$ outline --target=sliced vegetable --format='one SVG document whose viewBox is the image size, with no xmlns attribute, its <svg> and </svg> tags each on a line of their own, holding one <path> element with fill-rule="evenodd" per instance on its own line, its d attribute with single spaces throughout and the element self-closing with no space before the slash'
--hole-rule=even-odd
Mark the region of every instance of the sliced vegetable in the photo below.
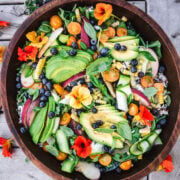
<svg viewBox="0 0 180 180">
<path fill-rule="evenodd" d="M 59 152 L 58 156 L 56 156 L 56 160 L 57 159 L 61 161 L 64 161 L 67 157 L 69 155 L 65 154 L 67 153 Z"/>
<path fill-rule="evenodd" d="M 151 87 L 153 86 L 154 82 L 152 77 L 147 75 L 141 78 L 141 84 L 144 88 Z"/>
<path fill-rule="evenodd" d="M 71 118 L 70 114 L 66 112 L 67 113 L 64 113 L 60 120 L 60 125 L 68 125 L 70 123 L 71 119 Z"/>
<path fill-rule="evenodd" d="M 121 163 L 119 167 L 123 170 L 125 171 L 130 169 L 132 166 L 132 160 L 127 160 L 129 161 L 126 161 L 122 163 Z"/>
<path fill-rule="evenodd" d="M 54 84 L 53 86 L 55 90 L 58 94 L 62 96 L 64 92 L 64 88 L 60 85 L 58 84 Z"/>
<path fill-rule="evenodd" d="M 68 32 L 73 35 L 77 35 L 81 33 L 81 25 L 77 22 L 70 22 L 67 27 Z"/>
<path fill-rule="evenodd" d="M 110 82 L 114 82 L 118 80 L 120 75 L 119 70 L 115 69 L 116 68 L 111 67 L 111 69 L 104 72 L 103 71 L 103 76 L 105 80 L 105 81 Z"/>
<path fill-rule="evenodd" d="M 129 105 L 129 108 L 128 113 L 132 116 L 134 116 L 138 114 L 138 106 L 136 104 L 132 103 Z"/>
<path fill-rule="evenodd" d="M 76 42 L 76 38 L 74 36 L 70 36 L 67 42 L 67 46 L 72 46 L 72 43 L 75 42 Z"/>
<path fill-rule="evenodd" d="M 127 29 L 120 27 L 122 28 L 118 28 L 117 30 L 117 34 L 119 37 L 123 36 L 127 36 L 128 32 Z"/>
<path fill-rule="evenodd" d="M 61 27 L 62 27 L 63 24 L 61 19 L 58 15 L 55 15 L 51 16 L 50 21 L 50 25 L 53 27 L 51 28 L 57 29 Z"/>
<path fill-rule="evenodd" d="M 108 166 L 112 161 L 112 159 L 111 155 L 110 155 L 106 153 L 102 155 L 101 155 L 99 159 L 99 163 L 104 166 Z"/>
</svg>

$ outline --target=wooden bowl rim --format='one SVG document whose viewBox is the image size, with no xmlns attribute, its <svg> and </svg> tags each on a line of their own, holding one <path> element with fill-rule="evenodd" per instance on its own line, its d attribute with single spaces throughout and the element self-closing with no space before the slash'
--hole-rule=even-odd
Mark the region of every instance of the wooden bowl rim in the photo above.
<svg viewBox="0 0 180 180">
<path fill-rule="evenodd" d="M 1 87 L 2 91 L 1 94 L 4 112 L 5 114 L 6 120 L 11 131 L 11 132 L 19 145 L 29 159 L 38 167 L 47 174 L 53 178 L 56 179 L 64 178 L 62 175 L 54 171 L 45 165 L 39 160 L 36 157 L 26 146 L 21 139 L 21 137 L 18 133 L 13 122 L 12 117 L 9 110 L 9 105 L 7 99 L 7 93 L 6 86 L 7 88 L 6 79 L 7 75 L 8 67 L 10 61 L 15 47 L 18 41 L 20 40 L 23 33 L 33 22 L 33 21 L 41 16 L 47 12 L 58 6 L 61 6 L 70 3 L 75 2 L 73 3 L 79 2 L 86 3 L 86 1 L 80 0 L 55 0 L 50 2 L 39 8 L 26 19 L 23 23 L 18 29 L 12 39 L 5 53 L 4 57 L 5 61 L 3 62 L 1 74 Z M 155 31 L 162 40 L 164 44 L 171 54 L 173 54 L 172 59 L 174 65 L 175 65 L 178 78 L 178 87 L 180 87 L 180 59 L 174 47 L 169 39 L 165 33 L 159 25 L 148 15 L 145 12 L 123 0 L 106 0 L 103 2 L 109 3 L 113 5 L 118 6 L 132 12 L 138 16 L 142 19 L 148 24 L 152 27 L 153 31 Z M 173 129 L 173 132 L 171 136 L 165 146 L 159 154 L 148 165 L 139 171 L 124 179 L 138 179 L 148 174 L 159 164 L 160 164 L 163 159 L 165 159 L 177 140 L 180 130 L 180 104 L 179 102 L 178 113 L 178 117 Z M 104 1 L 98 0 L 89 0 L 88 3 L 102 2 Z"/>
</svg>

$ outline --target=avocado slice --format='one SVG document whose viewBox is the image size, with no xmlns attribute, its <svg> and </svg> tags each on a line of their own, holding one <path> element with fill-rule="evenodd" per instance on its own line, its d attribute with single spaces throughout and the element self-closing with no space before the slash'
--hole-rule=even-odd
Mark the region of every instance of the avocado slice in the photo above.
<svg viewBox="0 0 180 180">
<path fill-rule="evenodd" d="M 90 62 L 93 60 L 92 55 L 87 52 L 86 52 L 82 50 L 78 50 L 77 53 L 76 57 L 77 56 L 84 58 L 87 58 L 89 61 Z"/>
<path fill-rule="evenodd" d="M 53 128 L 54 128 L 55 121 L 55 117 L 51 119 L 48 117 L 47 119 L 45 128 L 40 139 L 40 142 L 44 142 L 51 136 Z M 51 96 L 50 96 L 48 101 L 49 103 L 48 113 L 51 111 L 53 111 L 54 113 L 55 109 L 55 102 L 53 97 Z"/>
<path fill-rule="evenodd" d="M 38 143 L 39 139 L 44 127 L 47 114 L 48 107 L 48 103 L 46 103 L 46 106 L 39 111 L 31 125 L 29 131 L 32 137 L 33 142 L 36 144 Z"/>
<path fill-rule="evenodd" d="M 98 110 L 99 111 L 95 114 L 90 112 L 88 113 L 81 113 L 80 118 L 80 123 L 83 127 L 85 131 L 90 138 L 96 142 L 112 147 L 119 148 L 123 148 L 123 146 L 124 138 L 119 135 L 118 133 L 114 132 L 108 133 L 96 131 L 97 130 L 93 129 L 92 124 L 96 122 L 97 120 L 101 120 L 103 121 L 103 125 L 99 127 L 101 128 L 110 129 L 110 126 L 114 124 L 115 125 L 120 122 L 127 122 L 127 120 L 117 113 L 117 111 L 112 109 L 109 104 L 109 107 L 108 106 L 104 107 L 107 111 L 109 108 L 111 113 L 107 112 L 103 110 L 100 110 L 100 106 L 96 106 L 96 107 Z"/>
<path fill-rule="evenodd" d="M 135 36 L 123 36 L 119 37 L 115 36 L 117 37 L 112 38 L 107 41 L 112 42 L 120 42 L 134 39 L 138 38 Z"/>
</svg>

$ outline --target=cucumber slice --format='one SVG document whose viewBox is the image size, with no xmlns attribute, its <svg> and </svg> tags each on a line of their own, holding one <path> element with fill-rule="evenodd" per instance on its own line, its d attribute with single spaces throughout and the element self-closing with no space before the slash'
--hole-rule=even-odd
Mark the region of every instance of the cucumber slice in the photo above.
<svg viewBox="0 0 180 180">
<path fill-rule="evenodd" d="M 59 39 L 60 42 L 64 44 L 66 44 L 69 38 L 69 35 L 61 34 L 58 39 Z"/>
<path fill-rule="evenodd" d="M 131 89 L 129 84 L 125 84 L 127 85 L 120 85 L 117 87 L 117 91 L 121 91 L 127 95 L 127 97 L 132 94 Z"/>
<path fill-rule="evenodd" d="M 157 138 L 154 143 L 154 145 L 162 145 L 163 143 L 160 137 L 157 137 Z"/>
<path fill-rule="evenodd" d="M 55 90 L 52 90 L 51 93 L 53 97 L 55 102 L 58 103 L 60 101 L 60 97 L 56 92 Z"/>
<path fill-rule="evenodd" d="M 56 157 L 59 155 L 59 152 L 57 148 L 51 145 L 46 145 L 45 148 L 50 154 Z"/>
<path fill-rule="evenodd" d="M 159 135 L 155 132 L 153 132 L 147 139 L 147 140 L 151 146 L 153 145 L 158 136 Z"/>
<path fill-rule="evenodd" d="M 148 151 L 150 148 L 150 143 L 149 145 L 148 141 L 140 141 L 138 144 L 138 149 L 144 153 Z"/>
<path fill-rule="evenodd" d="M 121 74 L 120 77 L 119 81 L 118 81 L 117 85 L 124 85 L 129 84 L 131 79 L 130 80 L 130 76 L 125 75 Z"/>
<path fill-rule="evenodd" d="M 135 143 L 131 146 L 129 150 L 132 155 L 138 156 L 143 154 L 143 151 L 139 150 L 138 147 L 139 142 L 137 142 Z"/>
<path fill-rule="evenodd" d="M 115 37 L 107 41 L 112 42 L 119 42 L 131 40 L 138 38 L 135 36 L 123 36 L 119 37 Z"/>
<path fill-rule="evenodd" d="M 128 110 L 127 97 L 125 93 L 119 90 L 117 90 L 116 93 L 117 107 L 117 109 L 127 112 Z"/>
<path fill-rule="evenodd" d="M 63 161 L 61 170 L 65 172 L 72 173 L 75 167 L 76 163 L 72 157 L 68 157 L 65 161 Z"/>
<path fill-rule="evenodd" d="M 60 119 L 61 118 L 57 117 L 55 119 L 54 127 L 52 131 L 52 134 L 55 134 L 59 126 Z"/>
<path fill-rule="evenodd" d="M 162 129 L 156 129 L 155 132 L 159 135 L 162 131 Z"/>
<path fill-rule="evenodd" d="M 59 150 L 62 152 L 69 154 L 70 154 L 70 149 L 67 137 L 63 131 L 62 130 L 58 130 L 56 134 L 56 138 Z"/>
</svg>

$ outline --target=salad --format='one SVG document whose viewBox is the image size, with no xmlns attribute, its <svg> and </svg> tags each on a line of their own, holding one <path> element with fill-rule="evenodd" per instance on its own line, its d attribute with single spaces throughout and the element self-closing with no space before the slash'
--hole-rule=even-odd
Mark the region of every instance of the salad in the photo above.
<svg viewBox="0 0 180 180">
<path fill-rule="evenodd" d="M 94 6 L 83 7 L 75 5 L 71 11 L 60 8 L 58 13 L 52 16 L 46 21 L 41 22 L 39 28 L 27 33 L 26 36 L 26 42 L 17 51 L 18 60 L 22 62 L 21 66 L 17 70 L 16 84 L 17 92 L 17 104 L 19 116 L 19 122 L 23 124 L 19 131 L 22 133 L 29 133 L 34 143 L 58 160 L 61 171 L 72 173 L 79 170 L 87 179 L 99 179 L 102 173 L 113 171 L 119 173 L 130 170 L 138 160 L 143 160 L 143 156 L 146 152 L 150 151 L 153 146 L 161 145 L 162 141 L 159 135 L 166 124 L 168 113 L 168 107 L 171 101 L 168 89 L 168 83 L 165 73 L 165 68 L 161 61 L 161 43 L 158 41 L 149 42 L 145 41 L 137 31 L 130 20 L 124 16 L 118 17 L 113 14 L 112 4 L 98 3 Z"/>
</svg>

